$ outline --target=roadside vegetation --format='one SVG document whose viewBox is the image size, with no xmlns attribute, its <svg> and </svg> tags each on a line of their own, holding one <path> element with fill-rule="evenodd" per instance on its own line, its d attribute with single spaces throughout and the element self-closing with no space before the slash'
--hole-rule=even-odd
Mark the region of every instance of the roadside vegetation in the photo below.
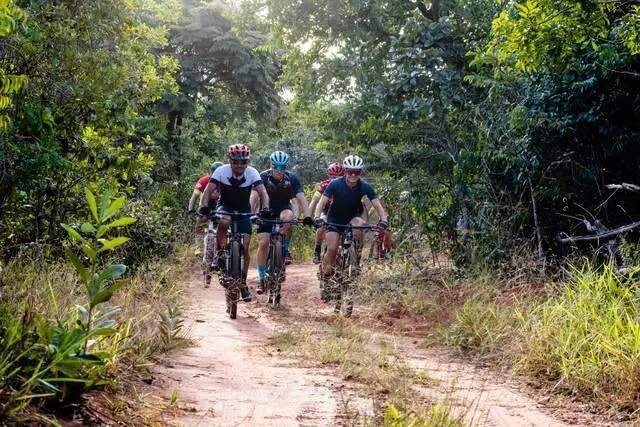
<svg viewBox="0 0 640 427">
<path fill-rule="evenodd" d="M 394 350 L 393 345 L 381 337 L 372 337 L 369 332 L 344 322 L 331 325 L 311 324 L 297 328 L 275 333 L 269 338 L 269 351 L 281 351 L 322 366 L 334 367 L 344 379 L 358 383 L 363 389 L 366 396 L 371 396 L 374 403 L 373 414 L 365 413 L 362 408 L 352 407 L 344 413 L 349 425 L 422 426 L 464 426 L 463 414 L 454 414 L 447 402 L 433 402 L 422 396 L 414 389 L 418 385 L 429 384 L 431 380 L 422 373 L 408 367 Z"/>
<path fill-rule="evenodd" d="M 415 0 L 330 1 L 248 0 L 225 2 L 198 0 L 97 0 L 92 2 L 0 0 L 0 343 L 0 415 L 19 422 L 57 417 L 50 409 L 86 397 L 85 390 L 110 386 L 145 369 L 160 352 L 182 344 L 179 276 L 187 262 L 182 243 L 192 240 L 193 219 L 184 211 L 195 182 L 236 142 L 250 145 L 257 169 L 267 168 L 267 155 L 276 148 L 290 153 L 293 168 L 307 188 L 324 177 L 327 164 L 353 153 L 365 158 L 365 174 L 385 204 L 397 244 L 393 262 L 367 272 L 360 297 L 377 316 L 407 316 L 424 322 L 430 342 L 442 342 L 549 383 L 551 389 L 633 414 L 639 407 L 637 307 L 639 204 L 640 124 L 640 5 L 625 0 Z M 294 259 L 309 259 L 314 232 L 298 226 L 293 243 Z M 399 398 L 389 402 L 388 419 L 424 413 Z M 109 216 L 112 202 L 121 217 Z"/>
</svg>

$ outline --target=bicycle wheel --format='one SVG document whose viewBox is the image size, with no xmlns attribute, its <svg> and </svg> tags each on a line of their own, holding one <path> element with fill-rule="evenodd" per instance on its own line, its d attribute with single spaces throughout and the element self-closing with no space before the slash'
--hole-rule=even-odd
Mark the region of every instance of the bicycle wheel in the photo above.
<svg viewBox="0 0 640 427">
<path fill-rule="evenodd" d="M 281 280 L 284 274 L 284 257 L 282 243 L 281 239 L 277 239 L 274 243 L 272 247 L 273 250 L 270 262 L 270 269 L 271 273 L 269 276 L 269 301 L 272 307 L 273 308 L 277 308 L 280 303 Z"/>
<path fill-rule="evenodd" d="M 215 254 L 216 240 L 216 235 L 213 233 L 206 233 L 204 239 L 204 244 L 202 264 L 202 268 L 204 283 L 204 287 L 209 287 L 212 271 L 212 266 Z"/>
<path fill-rule="evenodd" d="M 242 280 L 242 250 L 241 243 L 237 241 L 232 241 L 230 250 L 231 264 L 230 268 L 231 282 L 227 289 L 227 302 L 229 310 L 229 315 L 231 319 L 235 319 L 237 315 L 237 306 L 239 298 L 239 287 Z"/>
<path fill-rule="evenodd" d="M 356 242 L 354 242 L 348 249 L 345 260 L 345 269 L 346 276 L 341 284 L 341 314 L 345 317 L 350 317 L 353 310 L 353 285 L 357 276 L 359 273 L 359 269 L 358 254 Z"/>
</svg>

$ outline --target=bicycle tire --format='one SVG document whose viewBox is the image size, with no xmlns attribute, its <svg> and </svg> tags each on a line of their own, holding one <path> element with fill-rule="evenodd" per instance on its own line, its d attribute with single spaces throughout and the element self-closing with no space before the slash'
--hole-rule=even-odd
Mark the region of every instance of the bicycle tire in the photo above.
<svg viewBox="0 0 640 427">
<path fill-rule="evenodd" d="M 341 284 L 341 314 L 345 317 L 350 317 L 353 310 L 353 285 L 357 276 L 359 273 L 359 267 L 357 246 L 355 240 L 352 245 L 348 249 L 345 261 L 345 265 L 347 272 L 346 280 L 343 280 Z"/>
<path fill-rule="evenodd" d="M 230 253 L 231 259 L 231 267 L 230 271 L 232 282 L 227 289 L 227 301 L 229 305 L 229 315 L 231 319 L 235 319 L 237 316 L 237 307 L 239 296 L 239 288 L 242 278 L 242 250 L 241 243 L 237 241 L 233 241 L 231 244 L 231 249 Z"/>
<path fill-rule="evenodd" d="M 213 233 L 206 233 L 204 239 L 203 255 L 202 264 L 203 280 L 205 280 L 205 287 L 207 287 L 206 280 L 207 275 L 211 276 L 212 270 L 212 266 L 215 254 L 216 240 L 216 235 Z"/>
<path fill-rule="evenodd" d="M 284 256 L 282 243 L 281 239 L 277 239 L 274 243 L 271 264 L 271 274 L 269 278 L 270 283 L 269 287 L 271 306 L 276 309 L 280 304 L 281 290 L 281 279 L 284 272 Z"/>
</svg>

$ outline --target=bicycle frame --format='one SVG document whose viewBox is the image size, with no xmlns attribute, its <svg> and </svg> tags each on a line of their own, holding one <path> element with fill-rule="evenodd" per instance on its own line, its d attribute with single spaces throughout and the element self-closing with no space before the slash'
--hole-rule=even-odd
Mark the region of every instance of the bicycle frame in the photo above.
<svg viewBox="0 0 640 427">
<path fill-rule="evenodd" d="M 218 211 L 214 214 L 218 219 L 228 215 L 231 219 L 231 223 L 226 235 L 226 241 L 221 249 L 221 253 L 224 263 L 221 267 L 221 275 L 220 280 L 225 289 L 225 293 L 227 305 L 227 310 L 232 319 L 236 318 L 237 304 L 240 298 L 240 286 L 243 280 L 244 260 L 243 234 L 238 231 L 238 217 L 251 216 L 254 214 L 248 213 Z M 238 260 L 234 259 L 233 252 L 234 243 L 236 244 Z"/>
<path fill-rule="evenodd" d="M 284 257 L 284 247 L 282 243 L 283 237 L 282 230 L 282 226 L 286 224 L 298 225 L 300 223 L 296 220 L 289 221 L 279 220 L 275 220 L 259 219 L 260 223 L 272 225 L 269 240 L 269 245 L 266 265 L 268 269 L 269 277 L 266 284 L 267 286 L 268 300 L 275 308 L 280 304 L 280 298 L 281 284 L 284 280 L 285 265 L 283 261 Z M 279 257 L 276 257 L 276 252 L 279 243 L 280 251 Z M 277 265 L 276 259 L 280 260 L 281 265 Z M 274 270 L 282 269 L 278 271 Z"/>
<path fill-rule="evenodd" d="M 354 235 L 354 230 L 372 231 L 380 229 L 377 225 L 365 224 L 367 225 L 357 226 L 350 224 L 343 225 L 343 224 L 328 223 L 326 224 L 344 230 L 340 232 L 341 237 L 336 256 L 335 268 L 337 289 L 330 290 L 325 288 L 323 291 L 333 295 L 336 300 L 336 305 L 333 312 L 342 313 L 346 318 L 352 314 L 353 304 L 351 297 L 351 285 L 359 274 L 360 270 L 360 256 Z"/>
</svg>

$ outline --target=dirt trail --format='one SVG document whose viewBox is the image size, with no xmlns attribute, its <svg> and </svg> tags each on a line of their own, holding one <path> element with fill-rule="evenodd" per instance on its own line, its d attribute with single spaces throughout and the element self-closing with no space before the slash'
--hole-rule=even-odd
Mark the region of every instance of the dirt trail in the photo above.
<svg viewBox="0 0 640 427">
<path fill-rule="evenodd" d="M 283 301 L 285 309 L 274 313 L 264 307 L 264 296 L 259 303 L 240 304 L 237 319 L 232 322 L 225 313 L 223 289 L 214 283 L 208 290 L 202 287 L 199 275 L 195 273 L 188 287 L 191 336 L 197 343 L 194 347 L 176 352 L 169 363 L 161 368 L 165 381 L 164 388 L 167 398 L 175 388 L 179 390 L 180 405 L 191 409 L 165 422 L 178 425 L 226 426 L 235 425 L 314 425 L 345 425 L 345 400 L 353 408 L 354 402 L 361 416 L 372 416 L 373 401 L 356 396 L 353 388 L 335 376 L 333 370 L 304 368 L 280 354 L 265 355 L 263 344 L 274 330 L 310 322 L 326 322 L 334 318 L 331 310 L 319 301 L 314 265 L 294 265 L 288 269 Z M 411 367 L 425 371 L 436 383 L 429 388 L 421 386 L 419 392 L 438 401 L 446 400 L 472 425 L 511 426 L 556 426 L 594 423 L 588 416 L 565 411 L 555 414 L 518 390 L 514 383 L 486 370 L 456 360 L 444 352 L 419 349 L 409 338 L 371 331 L 394 343 L 397 351 Z M 358 323 L 356 311 L 353 322 Z"/>
</svg>

